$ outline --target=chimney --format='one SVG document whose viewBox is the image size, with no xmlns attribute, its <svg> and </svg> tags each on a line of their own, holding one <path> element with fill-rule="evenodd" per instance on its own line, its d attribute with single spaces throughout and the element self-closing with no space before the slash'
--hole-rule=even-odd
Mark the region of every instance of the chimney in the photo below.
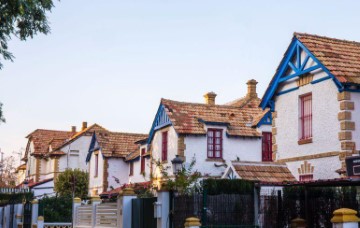
<svg viewBox="0 0 360 228">
<path fill-rule="evenodd" d="M 71 128 L 71 132 L 74 133 L 76 133 L 76 126 L 72 126 Z"/>
<path fill-rule="evenodd" d="M 204 95 L 205 101 L 206 104 L 211 105 L 215 105 L 215 99 L 217 95 L 218 94 L 216 94 L 213 92 L 209 92 Z"/>
<path fill-rule="evenodd" d="M 256 90 L 256 86 L 258 82 L 254 79 L 249 80 L 246 84 L 247 84 L 247 90 L 248 88 L 247 94 L 246 96 L 250 98 L 258 98 L 258 96 Z"/>
<path fill-rule="evenodd" d="M 86 129 L 87 127 L 87 122 L 82 122 L 82 131 Z"/>
</svg>

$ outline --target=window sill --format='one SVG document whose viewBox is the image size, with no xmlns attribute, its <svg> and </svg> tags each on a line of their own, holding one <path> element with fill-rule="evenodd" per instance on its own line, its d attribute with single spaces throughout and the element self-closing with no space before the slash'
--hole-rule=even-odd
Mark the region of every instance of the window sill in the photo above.
<svg viewBox="0 0 360 228">
<path fill-rule="evenodd" d="M 312 138 L 307 138 L 309 139 L 302 139 L 298 140 L 298 145 L 300 145 L 312 143 Z"/>
<path fill-rule="evenodd" d="M 162 164 L 167 164 L 169 162 L 166 160 L 161 161 Z"/>
<path fill-rule="evenodd" d="M 222 158 L 208 158 L 204 161 L 215 162 L 224 162 L 226 161 Z"/>
</svg>

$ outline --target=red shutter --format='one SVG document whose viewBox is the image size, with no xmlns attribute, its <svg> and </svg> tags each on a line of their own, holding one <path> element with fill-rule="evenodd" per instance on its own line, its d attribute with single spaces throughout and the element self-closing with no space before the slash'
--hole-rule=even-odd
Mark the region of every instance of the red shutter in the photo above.
<svg viewBox="0 0 360 228">
<path fill-rule="evenodd" d="M 97 177 L 98 175 L 98 157 L 99 157 L 97 153 L 95 156 L 95 175 L 93 176 Z"/>
<path fill-rule="evenodd" d="M 262 161 L 272 161 L 272 133 L 267 132 L 263 132 L 262 135 Z"/>
<path fill-rule="evenodd" d="M 140 173 L 144 173 L 145 171 L 145 157 L 144 156 L 145 152 L 145 148 L 142 148 L 141 153 L 140 160 L 141 158 L 141 169 Z"/>
<path fill-rule="evenodd" d="M 132 176 L 133 175 L 133 171 L 134 167 L 133 161 L 130 161 L 130 165 L 129 168 L 130 166 L 129 176 Z"/>
<path fill-rule="evenodd" d="M 222 148 L 223 146 L 222 129 L 208 129 L 207 136 L 207 157 L 210 158 L 222 158 Z"/>
<path fill-rule="evenodd" d="M 168 149 L 168 132 L 166 131 L 167 132 L 162 132 L 162 161 L 167 161 Z"/>
<path fill-rule="evenodd" d="M 308 139 L 312 138 L 312 94 L 307 94 L 300 97 L 300 139 Z"/>
</svg>

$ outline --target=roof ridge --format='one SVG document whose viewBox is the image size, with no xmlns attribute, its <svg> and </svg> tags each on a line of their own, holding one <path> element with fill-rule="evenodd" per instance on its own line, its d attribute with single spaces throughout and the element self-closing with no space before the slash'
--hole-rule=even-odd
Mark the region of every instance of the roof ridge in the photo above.
<svg viewBox="0 0 360 228">
<path fill-rule="evenodd" d="M 360 45 L 360 42 L 356 41 L 349 40 L 336 38 L 324 36 L 322 35 L 312 34 L 306 33 L 294 32 L 294 36 L 297 38 L 298 38 L 302 36 L 308 36 L 313 37 L 326 39 L 331 40 L 347 43 L 351 43 L 353 44 Z"/>
<path fill-rule="evenodd" d="M 162 98 L 161 99 L 161 104 L 163 101 L 174 102 L 180 104 L 192 105 L 194 106 L 198 105 L 206 107 L 224 107 L 229 108 L 238 109 L 239 107 L 231 105 L 223 104 L 219 104 L 211 105 L 202 103 L 188 102 L 178 101 Z"/>
</svg>

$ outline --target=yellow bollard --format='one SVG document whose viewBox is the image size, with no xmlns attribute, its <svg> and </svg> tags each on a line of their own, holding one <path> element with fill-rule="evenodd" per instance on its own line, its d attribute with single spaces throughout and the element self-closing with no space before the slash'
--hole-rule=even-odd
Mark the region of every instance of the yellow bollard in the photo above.
<svg viewBox="0 0 360 228">
<path fill-rule="evenodd" d="M 199 219 L 195 217 L 190 217 L 186 219 L 185 224 L 184 223 L 185 228 L 192 228 L 199 227 L 201 226 L 200 219 Z"/>
</svg>

